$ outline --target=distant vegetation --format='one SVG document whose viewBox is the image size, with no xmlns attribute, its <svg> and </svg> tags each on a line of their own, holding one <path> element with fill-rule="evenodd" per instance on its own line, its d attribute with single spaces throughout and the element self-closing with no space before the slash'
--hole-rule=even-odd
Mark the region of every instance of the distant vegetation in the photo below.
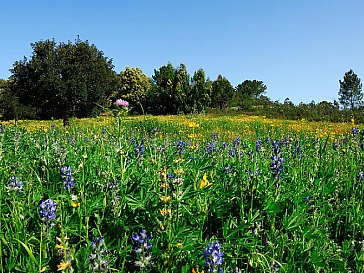
<svg viewBox="0 0 364 273">
<path fill-rule="evenodd" d="M 364 123 L 363 113 L 362 86 L 360 78 L 351 70 L 346 72 L 338 88 L 338 101 L 330 102 L 324 101 L 320 102 L 302 103 L 295 105 L 288 98 L 283 102 L 273 101 L 264 95 L 267 87 L 261 80 L 244 80 L 234 88 L 227 78 L 221 75 L 214 80 L 209 79 L 202 68 L 194 72 L 192 76 L 188 73 L 185 64 L 175 67 L 170 63 L 154 70 L 154 74 L 149 78 L 138 68 L 127 68 L 119 73 L 115 72 L 112 60 L 104 56 L 103 52 L 97 49 L 95 45 L 91 45 L 86 41 L 77 40 L 73 43 L 57 43 L 53 40 L 40 41 L 32 44 L 33 52 L 29 59 L 25 58 L 14 63 L 10 78 L 6 80 L 0 80 L 0 118 L 4 120 L 11 119 L 41 119 L 62 118 L 67 125 L 69 117 L 92 117 L 108 111 L 114 101 L 119 98 L 129 101 L 131 106 L 131 112 L 135 114 L 185 114 L 189 113 L 239 111 L 247 114 L 262 115 L 274 118 L 297 119 L 333 121 L 348 121 L 354 118 L 357 122 Z"/>
</svg>

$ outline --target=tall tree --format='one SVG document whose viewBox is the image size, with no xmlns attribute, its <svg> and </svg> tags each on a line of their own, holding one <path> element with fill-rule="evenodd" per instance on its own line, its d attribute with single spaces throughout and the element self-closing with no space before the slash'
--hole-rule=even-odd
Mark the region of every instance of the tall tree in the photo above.
<svg viewBox="0 0 364 273">
<path fill-rule="evenodd" d="M 171 105 L 173 97 L 173 85 L 175 72 L 172 64 L 168 63 L 167 65 L 160 67 L 157 71 L 155 68 L 152 78 L 152 86 L 148 95 L 149 101 L 149 105 L 148 110 L 155 114 L 160 114 L 169 113 L 173 110 L 173 106 Z"/>
<path fill-rule="evenodd" d="M 112 62 L 113 61 L 104 56 L 103 52 L 98 50 L 95 45 L 91 45 L 86 41 L 82 41 L 78 39 L 73 43 L 70 42 L 58 44 L 53 40 L 40 41 L 32 44 L 33 53 L 28 61 L 26 58 L 20 61 L 15 62 L 12 71 L 10 88 L 13 94 L 19 99 L 19 103 L 35 109 L 37 117 L 44 119 L 55 118 L 62 118 L 67 125 L 70 116 L 83 117 L 89 117 L 97 114 L 103 109 L 99 106 L 107 105 L 107 99 L 112 92 L 116 87 L 116 80 Z"/>
<path fill-rule="evenodd" d="M 130 104 L 135 109 L 140 113 L 145 104 L 146 100 L 147 93 L 151 85 L 150 79 L 144 74 L 140 68 L 134 68 L 126 67 L 126 69 L 118 74 L 118 90 L 112 94 L 113 99 L 122 98 L 126 99 Z"/>
<path fill-rule="evenodd" d="M 153 113 L 158 114 L 175 114 L 188 111 L 187 96 L 189 92 L 189 76 L 187 72 L 186 66 L 183 64 L 176 68 L 174 68 L 172 64 L 168 63 L 167 65 L 161 67 L 157 70 L 154 70 L 154 74 L 152 77 L 152 86 L 148 95 L 149 103 L 148 110 Z"/>
<path fill-rule="evenodd" d="M 362 104 L 363 95 L 362 90 L 362 84 L 360 78 L 352 71 L 354 70 L 348 70 L 350 71 L 346 72 L 343 78 L 343 81 L 339 80 L 340 86 L 339 93 L 338 91 L 340 105 L 341 104 L 345 109 L 351 108 L 349 109 L 354 109 Z"/>
<path fill-rule="evenodd" d="M 189 104 L 192 112 L 200 112 L 210 106 L 211 102 L 211 81 L 207 79 L 206 80 L 205 71 L 202 69 L 198 69 L 194 74 L 191 80 L 191 85 L 189 99 Z"/>
<path fill-rule="evenodd" d="M 213 81 L 212 86 L 211 98 L 212 100 L 212 107 L 222 109 L 227 107 L 231 100 L 233 95 L 234 89 L 230 82 L 224 77 L 220 75 L 219 75 L 215 81 Z"/>
<path fill-rule="evenodd" d="M 175 69 L 175 73 L 173 90 L 174 102 L 175 103 L 174 108 L 175 109 L 174 114 L 186 112 L 190 109 L 187 103 L 187 95 L 189 94 L 190 86 L 190 77 L 188 73 L 187 72 L 186 65 L 184 64 L 180 64 L 180 66 Z"/>
<path fill-rule="evenodd" d="M 243 109 L 249 109 L 251 106 L 254 100 L 256 100 L 262 96 L 265 92 L 267 88 L 265 84 L 261 81 L 255 80 L 245 80 L 245 81 L 238 85 L 237 84 L 235 95 L 235 100 L 238 106 Z"/>
</svg>

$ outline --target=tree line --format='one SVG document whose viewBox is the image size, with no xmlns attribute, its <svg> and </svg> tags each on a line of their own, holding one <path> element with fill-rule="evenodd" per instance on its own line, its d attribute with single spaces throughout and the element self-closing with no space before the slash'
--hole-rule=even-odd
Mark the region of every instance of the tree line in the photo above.
<svg viewBox="0 0 364 273">
<path fill-rule="evenodd" d="M 0 80 L 0 119 L 7 119 L 63 119 L 66 125 L 70 117 L 92 117 L 108 111 L 116 99 L 122 98 L 130 102 L 132 113 L 164 114 L 197 113 L 209 111 L 224 111 L 233 109 L 255 114 L 267 114 L 273 117 L 298 118 L 305 118 L 305 113 L 310 114 L 328 110 L 330 116 L 338 116 L 347 110 L 353 111 L 362 109 L 362 87 L 360 79 L 352 70 L 346 72 L 342 81 L 340 79 L 339 102 L 332 103 L 328 102 L 295 105 L 287 99 L 284 103 L 274 102 L 264 95 L 267 87 L 261 80 L 245 80 L 234 88 L 226 77 L 220 75 L 214 80 L 209 79 L 202 68 L 194 72 L 191 77 L 183 63 L 176 67 L 169 63 L 155 70 L 151 77 L 146 76 L 140 68 L 127 68 L 117 74 L 111 59 L 89 42 L 77 39 L 73 42 L 57 43 L 53 40 L 39 41 L 31 44 L 33 52 L 30 57 L 15 62 L 12 68 L 10 77 L 6 80 Z"/>
</svg>

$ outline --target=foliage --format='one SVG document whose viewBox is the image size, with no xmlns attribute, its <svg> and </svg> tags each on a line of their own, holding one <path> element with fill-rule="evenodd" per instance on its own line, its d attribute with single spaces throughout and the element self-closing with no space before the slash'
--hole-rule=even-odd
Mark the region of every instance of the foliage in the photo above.
<svg viewBox="0 0 364 273">
<path fill-rule="evenodd" d="M 352 71 L 354 70 L 348 70 L 350 71 L 346 72 L 343 78 L 343 81 L 339 80 L 340 85 L 339 96 L 339 100 L 342 105 L 345 109 L 354 109 L 361 105 L 363 96 L 362 90 L 362 86 L 360 78 Z"/>
<path fill-rule="evenodd" d="M 255 80 L 245 80 L 245 81 L 237 85 L 234 96 L 235 104 L 240 108 L 246 110 L 250 109 L 252 105 L 254 100 L 256 100 L 265 93 L 265 91 L 267 88 L 265 84 L 261 81 Z"/>
<path fill-rule="evenodd" d="M 117 98 L 123 97 L 135 108 L 134 110 L 138 113 L 142 113 L 143 109 L 143 105 L 145 105 L 147 98 L 147 93 L 151 86 L 151 82 L 149 78 L 144 74 L 140 68 L 134 68 L 126 67 L 125 71 L 122 71 L 117 75 L 118 79 L 118 92 L 114 92 L 112 96 L 113 102 Z"/>
<path fill-rule="evenodd" d="M 10 87 L 10 80 L 0 80 L 0 118 L 5 119 L 15 119 L 15 121 L 26 118 L 30 119 L 35 117 L 35 110 L 33 107 L 20 103 L 18 98 L 11 92 Z"/>
<path fill-rule="evenodd" d="M 58 44 L 53 40 L 40 41 L 32 44 L 33 53 L 28 61 L 25 57 L 23 60 L 15 62 L 10 79 L 11 83 L 10 87 L 12 96 L 16 97 L 20 104 L 34 109 L 37 116 L 42 119 L 58 118 L 62 118 L 67 122 L 68 118 L 72 116 L 81 117 L 89 117 L 97 114 L 103 109 L 99 107 L 107 104 L 107 98 L 115 88 L 115 77 L 112 62 L 100 51 L 94 45 L 90 45 L 87 41 L 82 41 L 78 39 L 73 43 L 70 42 Z"/>
<path fill-rule="evenodd" d="M 200 69 L 196 71 L 191 79 L 191 85 L 189 97 L 189 104 L 191 108 L 191 112 L 198 113 L 199 113 L 211 106 L 211 94 L 212 84 L 210 80 L 206 78 L 205 73 L 203 69 Z"/>
<path fill-rule="evenodd" d="M 189 75 L 187 72 L 186 66 L 183 64 L 176 68 L 174 68 L 172 64 L 168 63 L 167 65 L 159 68 L 159 70 L 154 70 L 154 74 L 152 77 L 152 86 L 150 92 L 148 96 L 150 102 L 148 106 L 149 112 L 156 114 L 175 114 L 189 111 L 188 110 L 187 99 L 189 92 L 190 85 L 189 84 Z"/>
<path fill-rule="evenodd" d="M 174 117 L 130 117 L 122 119 L 122 126 L 118 128 L 113 121 L 101 123 L 97 120 L 77 120 L 68 128 L 62 128 L 58 120 L 54 126 L 41 122 L 42 129 L 28 131 L 19 126 L 2 126 L 0 131 L 0 272 L 194 272 L 223 270 L 227 272 L 360 272 L 364 266 L 362 228 L 364 220 L 361 210 L 364 204 L 363 197 L 363 126 L 352 128 L 352 124 L 336 124 L 280 121 L 239 115 L 220 117 L 191 115 Z"/>
<path fill-rule="evenodd" d="M 234 89 L 230 82 L 224 77 L 220 75 L 219 75 L 215 81 L 213 81 L 212 85 L 211 98 L 212 102 L 212 107 L 221 109 L 226 108 L 231 100 L 233 95 Z"/>
</svg>

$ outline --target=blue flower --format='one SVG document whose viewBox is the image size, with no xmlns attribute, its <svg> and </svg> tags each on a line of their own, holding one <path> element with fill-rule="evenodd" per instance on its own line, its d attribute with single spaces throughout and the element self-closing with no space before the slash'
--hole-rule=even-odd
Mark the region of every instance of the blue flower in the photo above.
<svg viewBox="0 0 364 273">
<path fill-rule="evenodd" d="M 218 241 L 216 242 L 210 243 L 203 252 L 203 253 L 205 260 L 205 269 L 209 272 L 217 272 L 219 266 L 223 263 L 224 259 L 224 254 L 225 253 L 221 252 L 221 246 L 222 246 Z M 223 272 L 221 267 L 219 271 L 219 272 Z"/>
<path fill-rule="evenodd" d="M 356 178 L 357 182 L 357 186 L 361 185 L 362 183 L 362 181 L 364 177 L 364 173 L 363 172 L 359 172 Z"/>
<path fill-rule="evenodd" d="M 233 142 L 233 147 L 236 148 L 240 145 L 241 141 L 241 139 L 242 138 L 238 137 L 234 139 Z"/>
<path fill-rule="evenodd" d="M 234 169 L 234 167 L 230 165 L 231 166 L 224 166 L 225 173 L 228 174 L 232 173 Z"/>
<path fill-rule="evenodd" d="M 153 244 L 149 243 L 152 237 L 148 235 L 145 229 L 141 229 L 139 234 L 137 233 L 136 233 L 132 235 L 132 239 L 134 242 L 134 251 L 137 255 L 137 260 L 135 261 L 135 265 L 141 268 L 145 268 L 149 265 L 151 261 Z"/>
<path fill-rule="evenodd" d="M 72 170 L 70 166 L 65 166 L 60 168 L 60 174 L 62 181 L 62 182 L 66 183 L 64 184 L 64 188 L 69 189 L 73 188 L 75 185 L 74 178 L 72 174 Z"/>
<path fill-rule="evenodd" d="M 217 150 L 217 141 L 212 141 L 208 143 L 206 149 L 207 152 L 211 154 L 212 153 L 216 152 Z"/>
<path fill-rule="evenodd" d="M 180 140 L 176 143 L 176 147 L 179 152 L 183 152 L 186 148 L 187 147 L 187 143 L 184 141 L 180 141 Z"/>
<path fill-rule="evenodd" d="M 145 148 L 143 144 L 136 144 L 135 147 L 134 151 L 137 156 L 141 156 L 144 155 L 145 151 Z"/>
<path fill-rule="evenodd" d="M 92 239 L 91 241 L 91 245 L 93 250 L 91 254 L 88 256 L 90 260 L 92 269 L 92 272 L 107 272 L 108 270 L 108 266 L 110 263 L 107 256 L 108 254 L 105 245 L 104 241 L 104 237 L 103 236 L 101 237 L 97 237 Z"/>
<path fill-rule="evenodd" d="M 275 176 L 276 178 L 280 178 L 280 174 L 281 175 L 284 168 L 283 162 L 284 164 L 284 158 L 280 156 L 276 155 L 273 155 L 271 158 L 271 165 L 270 163 L 271 170 Z"/>
<path fill-rule="evenodd" d="M 42 221 L 49 224 L 49 226 L 51 226 L 53 225 L 52 220 L 56 219 L 56 214 L 55 214 L 57 207 L 57 206 L 56 202 L 51 199 L 45 199 L 47 200 L 43 200 L 39 206 L 39 211 Z"/>
<path fill-rule="evenodd" d="M 12 191 L 18 191 L 16 192 L 20 193 L 22 189 L 24 184 L 23 182 L 19 180 L 17 176 L 12 176 L 9 184 L 8 185 L 8 189 Z"/>
<path fill-rule="evenodd" d="M 260 149 L 262 145 L 262 141 L 259 139 L 257 139 L 256 142 L 256 151 L 257 153 Z"/>
</svg>

